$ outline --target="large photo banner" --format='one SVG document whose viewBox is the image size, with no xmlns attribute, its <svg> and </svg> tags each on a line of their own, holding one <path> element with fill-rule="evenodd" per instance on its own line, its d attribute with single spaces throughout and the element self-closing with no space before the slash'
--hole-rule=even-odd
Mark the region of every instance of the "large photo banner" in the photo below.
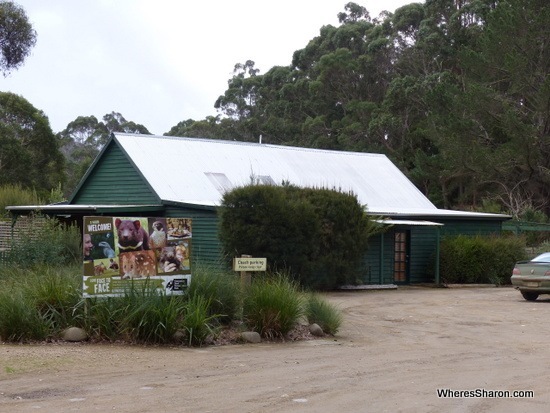
<svg viewBox="0 0 550 413">
<path fill-rule="evenodd" d="M 122 296 L 130 285 L 145 283 L 150 287 L 163 291 L 168 295 L 183 294 L 191 282 L 191 272 L 190 257 L 192 237 L 192 220 L 188 218 L 155 218 L 91 216 L 84 217 L 83 240 L 83 297 L 104 296 Z"/>
</svg>

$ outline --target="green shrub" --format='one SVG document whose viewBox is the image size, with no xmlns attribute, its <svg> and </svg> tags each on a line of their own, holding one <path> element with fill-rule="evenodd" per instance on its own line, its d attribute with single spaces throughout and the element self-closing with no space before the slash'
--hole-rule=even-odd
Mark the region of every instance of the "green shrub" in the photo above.
<svg viewBox="0 0 550 413">
<path fill-rule="evenodd" d="M 337 333 L 343 321 L 343 315 L 335 306 L 325 300 L 317 294 L 310 294 L 307 299 L 305 307 L 305 314 L 310 324 L 316 323 L 322 328 L 324 332 L 333 335 Z"/>
<path fill-rule="evenodd" d="M 271 271 L 289 271 L 302 285 L 315 289 L 332 289 L 342 284 L 352 283 L 356 280 L 365 249 L 368 236 L 374 232 L 375 227 L 370 221 L 354 195 L 326 189 L 304 189 L 291 186 L 280 187 L 263 185 L 255 185 L 235 189 L 225 194 L 220 212 L 220 238 L 227 256 L 232 257 L 247 254 L 256 257 L 266 257 Z"/>
<path fill-rule="evenodd" d="M 306 273 L 308 264 L 312 257 L 318 254 L 318 245 L 314 240 L 318 239 L 319 225 L 312 206 L 301 200 L 291 199 L 283 188 L 272 186 L 251 186 L 236 189 L 224 196 L 223 206 L 220 210 L 220 236 L 227 256 L 232 257 L 247 254 L 257 257 L 266 257 L 271 269 L 291 269 L 295 273 Z"/>
<path fill-rule="evenodd" d="M 39 198 L 36 191 L 23 188 L 20 184 L 6 184 L 1 186 L 0 187 L 0 217 L 9 218 L 9 213 L 4 209 L 8 206 L 21 205 L 39 205 L 44 204 L 44 201 Z"/>
<path fill-rule="evenodd" d="M 509 284 L 511 275 L 515 262 L 525 258 L 525 243 L 522 238 L 514 237 L 497 237 L 467 236 L 462 235 L 455 237 L 449 237 L 444 239 L 441 244 L 440 261 L 440 269 L 441 279 L 446 283 L 476 283 Z"/>
<path fill-rule="evenodd" d="M 533 258 L 536 256 L 545 252 L 546 252 L 550 251 L 550 241 L 543 241 L 536 249 L 535 247 L 532 251 L 531 257 L 529 258 Z"/>
<path fill-rule="evenodd" d="M 284 337 L 295 326 L 299 319 L 303 314 L 303 295 L 299 292 L 297 284 L 289 279 L 289 277 L 282 274 L 276 274 L 273 276 L 266 275 L 253 280 L 252 284 L 246 289 L 245 293 L 243 309 L 243 320 L 249 327 L 258 332 L 264 337 L 271 339 Z"/>
<path fill-rule="evenodd" d="M 340 285 L 353 284 L 358 278 L 360 266 L 365 253 L 368 237 L 379 229 L 371 222 L 354 195 L 326 189 L 296 189 L 298 196 L 304 197 L 311 204 L 320 223 L 320 232 L 316 241 L 319 245 L 318 254 L 312 258 L 310 274 L 298 274 L 303 285 L 322 290 L 333 289 Z"/>
</svg>

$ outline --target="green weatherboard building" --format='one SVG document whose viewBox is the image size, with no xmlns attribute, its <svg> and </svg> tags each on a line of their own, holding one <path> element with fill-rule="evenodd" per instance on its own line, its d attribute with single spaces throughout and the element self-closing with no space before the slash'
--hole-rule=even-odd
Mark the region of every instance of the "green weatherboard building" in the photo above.
<svg viewBox="0 0 550 413">
<path fill-rule="evenodd" d="M 47 214 L 82 224 L 83 216 L 187 217 L 193 220 L 193 244 L 191 259 L 196 264 L 222 265 L 221 247 L 217 235 L 218 220 L 216 211 L 224 192 L 252 182 L 277 185 L 286 182 L 303 187 L 322 187 L 354 192 L 369 214 L 388 227 L 385 232 L 371 239 L 365 255 L 362 281 L 366 284 L 397 284 L 439 282 L 438 265 L 439 243 L 442 236 L 462 234 L 499 234 L 503 222 L 511 217 L 503 215 L 437 209 L 385 155 L 364 153 L 344 152 L 228 141 L 117 133 L 112 136 L 89 169 L 66 204 L 39 206 L 7 207 L 15 215 L 38 209 Z"/>
</svg>

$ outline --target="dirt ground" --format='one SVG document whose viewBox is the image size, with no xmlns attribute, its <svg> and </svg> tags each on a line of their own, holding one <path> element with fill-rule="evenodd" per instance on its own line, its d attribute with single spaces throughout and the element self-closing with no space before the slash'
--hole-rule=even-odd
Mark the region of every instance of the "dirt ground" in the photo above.
<svg viewBox="0 0 550 413">
<path fill-rule="evenodd" d="M 394 290 L 329 293 L 326 297 L 344 311 L 345 321 L 338 336 L 297 342 L 249 344 L 196 348 L 179 347 L 167 348 L 89 344 L 37 345 L 0 345 L 0 412 L 132 412 L 511 412 L 548 412 L 550 373 L 550 296 L 543 296 L 535 302 L 526 302 L 513 288 L 461 288 L 443 289 L 408 287 Z M 490 397 L 494 391 L 532 390 L 533 398 L 439 398 L 436 391 L 441 388 L 455 390 L 480 390 Z"/>
</svg>

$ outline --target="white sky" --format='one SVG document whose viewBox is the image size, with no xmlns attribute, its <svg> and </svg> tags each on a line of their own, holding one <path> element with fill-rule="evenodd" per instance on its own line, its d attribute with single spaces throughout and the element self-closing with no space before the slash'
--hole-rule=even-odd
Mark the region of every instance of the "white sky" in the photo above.
<svg viewBox="0 0 550 413">
<path fill-rule="evenodd" d="M 168 0 L 13 0 L 25 9 L 31 23 L 37 32 L 37 43 L 22 67 L 5 78 L 0 77 L 0 90 L 19 94 L 47 115 L 54 132 L 59 132 L 77 117 L 94 115 L 99 119 L 113 111 L 121 113 L 127 120 L 142 124 L 155 134 L 162 134 L 182 120 L 191 119 L 199 120 L 217 113 L 213 103 L 225 92 L 235 64 L 253 60 L 261 75 L 276 65 L 286 66 L 291 63 L 293 52 L 303 48 L 316 36 L 323 25 L 338 25 L 337 15 L 350 0 L 212 0 L 208 1 Z M 414 0 L 355 0 L 375 17 L 383 10 L 392 11 Z"/>
</svg>

